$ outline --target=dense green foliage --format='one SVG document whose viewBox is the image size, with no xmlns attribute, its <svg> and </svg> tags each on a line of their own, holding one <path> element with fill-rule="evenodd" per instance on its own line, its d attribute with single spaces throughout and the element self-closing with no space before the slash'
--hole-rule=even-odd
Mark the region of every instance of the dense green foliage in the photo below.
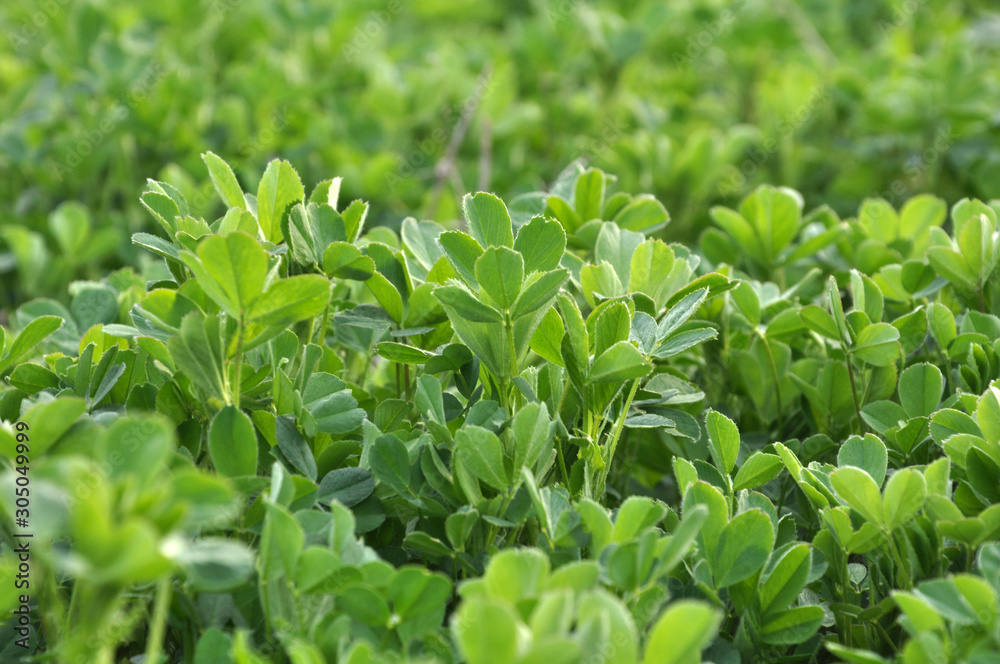
<svg viewBox="0 0 1000 664">
<path fill-rule="evenodd" d="M 0 620 L 0 661 L 182 663 L 753 664 L 788 663 L 1000 664 L 1000 203 L 999 199 L 1000 15 L 988 0 L 606 0 L 273 2 L 242 0 L 45 2 L 0 2 Z"/>
<path fill-rule="evenodd" d="M 107 270 L 143 260 L 126 239 L 150 223 L 134 195 L 149 175 L 178 187 L 196 214 L 211 218 L 222 212 L 196 156 L 207 149 L 227 156 L 242 181 L 256 182 L 272 156 L 293 159 L 306 181 L 316 182 L 334 171 L 344 176 L 345 195 L 371 201 L 373 222 L 394 227 L 407 215 L 444 220 L 460 217 L 458 202 L 467 190 L 486 189 L 513 195 L 543 188 L 577 157 L 616 175 L 625 191 L 649 191 L 670 204 L 674 240 L 693 240 L 712 204 L 734 205 L 761 182 L 778 182 L 798 189 L 811 207 L 825 202 L 844 216 L 876 192 L 897 205 L 924 190 L 950 200 L 992 196 L 1000 162 L 995 112 L 1000 103 L 996 13 L 988 0 L 762 0 L 608 1 L 548 0 L 505 2 L 365 0 L 346 3 L 275 3 L 259 0 L 103 1 L 0 3 L 0 276 L 0 309 L 9 309 L 34 296 L 62 297 L 73 278 L 99 279 Z M 88 218 L 91 231 L 65 236 L 65 216 Z"/>
<path fill-rule="evenodd" d="M 31 477 L 35 647 L 63 661 L 111 662 L 134 654 L 166 662 L 535 662 L 678 663 L 707 661 L 994 662 L 1000 649 L 1000 405 L 1000 237 L 995 206 L 965 198 L 950 209 L 934 195 L 912 197 L 900 209 L 874 198 L 845 220 L 825 205 L 807 212 L 794 189 L 760 186 L 733 208 L 717 207 L 697 249 L 651 236 L 670 226 L 669 212 L 655 197 L 622 192 L 602 170 L 570 166 L 549 190 L 507 200 L 485 192 L 465 196 L 461 231 L 407 217 L 398 232 L 368 224 L 368 203 L 343 198 L 340 179 L 324 180 L 308 192 L 290 162 L 274 160 L 249 193 L 222 158 L 207 152 L 202 158 L 226 213 L 205 221 L 169 183 L 151 180 L 140 199 L 158 229 L 131 237 L 153 259 L 142 274 L 130 268 L 71 286 L 69 306 L 44 298 L 20 305 L 0 339 L 0 449 L 10 463 L 0 477 L 0 507 L 12 520 L 19 477 Z M 0 562 L 0 610 L 18 607 L 16 558 L 6 546 Z M 0 655 L 7 662 L 25 653 L 11 644 Z"/>
</svg>

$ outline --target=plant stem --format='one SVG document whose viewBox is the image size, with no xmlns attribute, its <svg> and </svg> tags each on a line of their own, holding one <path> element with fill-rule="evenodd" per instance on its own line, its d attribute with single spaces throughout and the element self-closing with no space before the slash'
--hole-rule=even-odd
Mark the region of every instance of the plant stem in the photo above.
<svg viewBox="0 0 1000 664">
<path fill-rule="evenodd" d="M 851 388 L 852 395 L 859 428 L 859 433 L 863 435 L 865 430 L 864 422 L 861 415 L 853 367 L 851 360 L 850 355 L 846 353 L 846 362 Z"/>
<path fill-rule="evenodd" d="M 241 378 L 244 332 L 244 326 L 241 318 L 238 325 L 238 333 L 234 372 L 233 378 L 234 384 L 232 390 L 233 404 L 237 409 L 240 407 L 241 391 Z"/>
<path fill-rule="evenodd" d="M 172 585 L 172 577 L 166 576 L 157 582 L 153 615 L 148 638 L 145 659 L 146 664 L 158 664 L 160 659 L 162 646 L 171 599 Z"/>
<path fill-rule="evenodd" d="M 563 445 L 561 440 L 556 440 L 556 448 L 560 467 L 564 482 L 568 490 L 569 487 L 569 475 L 568 473 L 564 455 Z"/>
<path fill-rule="evenodd" d="M 597 489 L 597 496 L 601 495 L 605 492 L 606 481 L 622 430 L 626 418 L 639 385 L 639 379 L 634 379 L 629 393 L 622 405 L 622 409 L 617 418 L 612 432 L 610 441 L 607 447 L 607 453 L 604 467 L 601 471 Z"/>
<path fill-rule="evenodd" d="M 319 342 L 321 346 L 325 346 L 326 340 L 326 330 L 329 316 L 330 308 L 329 304 L 325 307 L 319 332 L 320 332 Z"/>
<path fill-rule="evenodd" d="M 772 350 L 769 343 L 764 335 L 758 329 L 756 331 L 764 346 L 775 385 L 775 392 L 777 409 L 778 427 L 779 439 L 783 433 L 784 427 L 783 416 L 782 412 L 783 408 L 781 393 L 780 382 Z"/>
<path fill-rule="evenodd" d="M 509 416 L 513 416 L 513 404 L 511 398 L 511 394 L 514 378 L 519 375 L 513 327 L 513 323 L 509 318 L 509 316 L 505 316 L 504 326 L 507 339 L 508 353 L 510 357 L 509 376 L 502 382 L 506 383 L 500 388 L 504 391 L 501 397 L 501 403 L 505 408 Z"/>
<path fill-rule="evenodd" d="M 896 545 L 891 531 L 887 531 L 886 536 L 889 546 L 890 553 L 892 557 L 896 567 L 903 576 L 903 587 L 906 591 L 912 588 L 912 581 L 910 577 L 909 571 L 903 564 L 902 558 Z"/>
</svg>

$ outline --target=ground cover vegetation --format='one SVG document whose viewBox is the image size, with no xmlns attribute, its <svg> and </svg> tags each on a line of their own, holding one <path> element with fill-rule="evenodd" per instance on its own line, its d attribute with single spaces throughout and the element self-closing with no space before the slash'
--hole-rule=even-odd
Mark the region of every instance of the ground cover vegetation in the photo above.
<svg viewBox="0 0 1000 664">
<path fill-rule="evenodd" d="M 112 3 L 0 3 L 0 619 L 0 661 L 235 663 L 689 664 L 694 663 L 1000 664 L 1000 240 L 996 136 L 998 19 L 988 1 L 395 2 L 269 3 L 248 0 Z"/>
<path fill-rule="evenodd" d="M 706 661 L 989 662 L 997 657 L 1000 580 L 1000 334 L 996 208 L 968 198 L 950 207 L 931 194 L 911 198 L 899 209 L 873 198 L 846 220 L 826 206 L 806 211 L 797 191 L 761 185 L 734 208 L 717 207 L 697 249 L 657 238 L 671 217 L 656 197 L 623 193 L 603 170 L 573 165 L 546 191 L 504 200 L 486 191 L 465 196 L 460 230 L 407 217 L 399 232 L 367 225 L 368 203 L 342 199 L 340 177 L 306 188 L 290 162 L 272 160 L 256 188 L 246 192 L 223 158 L 205 152 L 203 162 L 227 211 L 211 221 L 194 216 L 174 186 L 151 179 L 140 198 L 158 228 L 131 238 L 159 261 L 143 275 L 129 268 L 72 287 L 70 304 L 39 298 L 17 308 L 0 357 L 0 445 L 11 463 L 0 478 L 6 516 L 18 514 L 17 487 L 30 484 L 36 646 L 64 662 L 144 655 L 147 661 L 220 662 L 531 661 L 678 662 Z M 0 595 L 5 612 L 17 608 L 19 593 L 8 582 Z M 19 561 L 8 551 L 1 563 L 12 581 Z M 4 659 L 20 654 L 12 637 Z"/>
</svg>

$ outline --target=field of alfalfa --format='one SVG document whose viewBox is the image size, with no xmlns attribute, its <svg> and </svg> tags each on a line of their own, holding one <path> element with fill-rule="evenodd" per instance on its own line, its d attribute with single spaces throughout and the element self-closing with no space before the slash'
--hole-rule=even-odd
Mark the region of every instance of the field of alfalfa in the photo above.
<svg viewBox="0 0 1000 664">
<path fill-rule="evenodd" d="M 690 0 L 352 1 L 181 0 L 177 3 L 44 0 L 0 5 L 0 625 L 0 661 L 84 664 L 347 664 L 421 662 L 484 664 L 1000 664 L 1000 199 L 1000 14 L 988 0 Z"/>
</svg>

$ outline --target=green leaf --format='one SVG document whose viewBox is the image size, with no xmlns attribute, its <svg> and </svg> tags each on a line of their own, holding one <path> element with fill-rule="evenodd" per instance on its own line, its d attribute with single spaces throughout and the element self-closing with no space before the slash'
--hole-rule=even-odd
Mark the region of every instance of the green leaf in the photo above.
<svg viewBox="0 0 1000 664">
<path fill-rule="evenodd" d="M 616 383 L 644 376 L 652 371 L 652 366 L 645 362 L 640 352 L 629 341 L 622 341 L 614 344 L 598 357 L 594 361 L 587 378 L 589 383 Z"/>
<path fill-rule="evenodd" d="M 358 407 L 358 402 L 342 380 L 326 372 L 316 372 L 310 376 L 302 394 L 302 405 L 315 422 L 316 431 L 336 435 L 349 433 L 361 427 L 366 415 L 365 411 Z"/>
<path fill-rule="evenodd" d="M 383 357 L 391 361 L 406 364 L 423 364 L 433 355 L 419 348 L 395 342 L 389 342 L 385 341 L 376 345 L 376 352 Z"/>
<path fill-rule="evenodd" d="M 478 259 L 484 252 L 482 246 L 472 237 L 464 233 L 456 231 L 443 232 L 437 239 L 446 255 L 463 281 L 471 287 L 477 287 L 478 283 L 475 274 L 475 266 Z"/>
<path fill-rule="evenodd" d="M 267 253 L 254 238 L 244 232 L 234 232 L 225 237 L 216 235 L 209 236 L 199 244 L 197 252 L 204 273 L 211 279 L 217 290 L 223 297 L 215 302 L 237 320 L 257 299 L 263 290 L 268 268 Z M 191 260 L 184 260 L 200 279 L 201 275 L 193 268 Z M 207 289 L 209 295 L 213 294 Z"/>
<path fill-rule="evenodd" d="M 435 561 L 452 556 L 452 552 L 441 540 L 430 535 L 422 531 L 417 530 L 407 534 L 403 541 L 404 546 L 415 551 L 431 560 Z"/>
<path fill-rule="evenodd" d="M 446 309 L 450 309 L 461 318 L 471 322 L 486 323 L 499 323 L 503 321 L 503 315 L 494 308 L 479 301 L 464 287 L 456 285 L 440 286 L 433 291 L 434 295 Z"/>
<path fill-rule="evenodd" d="M 376 271 L 365 282 L 366 285 L 393 321 L 400 325 L 403 323 L 403 302 L 401 294 L 393 284 L 381 273 Z"/>
<path fill-rule="evenodd" d="M 723 617 L 720 611 L 706 603 L 695 600 L 683 599 L 672 602 L 651 628 L 644 653 L 643 664 L 695 664 L 700 661 L 701 651 L 710 644 L 717 635 Z"/>
<path fill-rule="evenodd" d="M 371 472 L 363 468 L 355 467 L 346 467 L 331 471 L 324 476 L 318 487 L 317 494 L 317 502 L 327 504 L 335 500 L 349 508 L 356 505 L 371 495 L 374 489 L 374 478 Z"/>
<path fill-rule="evenodd" d="M 194 654 L 194 664 L 217 664 L 221 662 L 231 663 L 232 637 L 216 627 L 210 627 L 200 634 Z"/>
<path fill-rule="evenodd" d="M 551 450 L 550 420 L 546 403 L 538 404 L 534 403 L 528 404 L 521 408 L 512 420 L 511 427 L 514 442 L 513 461 L 513 472 L 519 475 L 522 467 L 532 468 L 541 455 L 547 450 Z"/>
<path fill-rule="evenodd" d="M 737 473 L 733 481 L 733 492 L 757 487 L 768 482 L 778 476 L 782 468 L 782 460 L 776 455 L 756 452 L 746 460 Z"/>
<path fill-rule="evenodd" d="M 524 276 L 524 261 L 520 254 L 510 248 L 491 246 L 477 260 L 475 266 L 476 277 L 481 289 L 502 309 L 507 310 L 512 306 L 520 291 Z"/>
<path fill-rule="evenodd" d="M 327 246 L 323 255 L 323 269 L 328 277 L 364 281 L 370 278 L 375 271 L 375 265 L 371 257 L 362 255 L 360 250 L 352 244 L 345 242 L 334 242 Z"/>
<path fill-rule="evenodd" d="M 990 385 L 980 398 L 977 405 L 976 414 L 977 423 L 985 438 L 994 446 L 1000 445 L 1000 388 Z"/>
<path fill-rule="evenodd" d="M 574 207 L 583 222 L 595 219 L 599 219 L 604 205 L 605 187 L 606 178 L 604 173 L 596 168 L 591 168 L 577 177 L 574 189 Z"/>
<path fill-rule="evenodd" d="M 532 313 L 549 304 L 558 293 L 569 277 L 569 271 L 565 269 L 558 269 L 540 274 L 534 279 L 522 291 L 511 309 L 510 315 L 512 320 L 517 320 Z"/>
<path fill-rule="evenodd" d="M 898 389 L 900 402 L 904 410 L 909 417 L 930 416 L 937 410 L 944 387 L 944 380 L 941 371 L 935 366 L 928 363 L 917 363 L 906 368 L 900 376 Z"/>
<path fill-rule="evenodd" d="M 160 224 L 170 238 L 174 238 L 177 232 L 179 218 L 180 212 L 176 203 L 171 197 L 159 192 L 151 191 L 147 191 L 140 196 L 140 200 L 142 204 L 154 217 Z"/>
<path fill-rule="evenodd" d="M 866 471 L 850 466 L 834 470 L 830 475 L 830 482 L 838 497 L 873 525 L 880 526 L 884 523 L 882 497 L 877 485 L 872 477 Z"/>
<path fill-rule="evenodd" d="M 851 350 L 853 355 L 862 361 L 873 366 L 881 367 L 893 364 L 900 355 L 901 349 L 899 342 L 900 334 L 898 329 L 887 323 L 874 323 L 866 327 L 859 333 Z"/>
<path fill-rule="evenodd" d="M 673 250 L 663 241 L 656 239 L 648 239 L 638 246 L 632 256 L 630 264 L 628 291 L 633 292 L 638 292 L 646 294 L 653 300 L 658 311 L 665 305 L 670 294 L 672 283 L 669 277 L 674 267 L 675 257 Z"/>
<path fill-rule="evenodd" d="M 566 243 L 566 234 L 562 226 L 556 222 L 539 216 L 533 218 L 526 224 L 519 229 L 513 248 L 522 255 L 524 262 L 524 270 L 526 274 L 537 271 L 541 272 L 552 270 L 558 267 L 565 251 Z"/>
<path fill-rule="evenodd" d="M 706 417 L 706 427 L 711 445 L 710 451 L 717 468 L 727 474 L 731 473 L 738 455 L 740 444 L 740 437 L 738 429 L 734 422 L 721 413 L 710 409 Z"/>
<path fill-rule="evenodd" d="M 662 341 L 668 338 L 696 312 L 709 293 L 708 288 L 695 291 L 687 295 L 670 308 L 658 325 L 657 332 L 657 339 Z"/>
<path fill-rule="evenodd" d="M 613 223 L 603 223 L 595 244 L 594 257 L 594 262 L 599 264 L 606 262 L 612 266 L 621 284 L 625 285 L 630 283 L 630 272 L 633 256 L 645 238 L 641 233 L 622 229 Z"/>
<path fill-rule="evenodd" d="M 635 196 L 632 201 L 618 212 L 614 217 L 613 221 L 622 229 L 640 232 L 648 235 L 666 225 L 670 221 L 670 216 L 665 207 L 651 195 Z"/>
<path fill-rule="evenodd" d="M 268 164 L 259 185 L 257 195 L 257 218 L 265 240 L 277 243 L 282 241 L 281 220 L 287 207 L 303 200 L 305 195 L 304 188 L 296 171 L 288 161 L 271 160 Z"/>
<path fill-rule="evenodd" d="M 142 232 L 132 234 L 132 243 L 149 250 L 164 258 L 180 261 L 180 251 L 174 244 L 157 236 Z"/>
<path fill-rule="evenodd" d="M 801 319 L 804 325 L 811 330 L 820 334 L 827 338 L 835 340 L 840 340 L 840 335 L 836 322 L 832 314 L 815 304 L 811 304 L 802 308 L 799 313 Z"/>
<path fill-rule="evenodd" d="M 329 303 L 331 290 L 330 282 L 324 277 L 319 275 L 299 275 L 277 281 L 270 286 L 251 308 L 247 316 L 248 322 L 272 326 L 287 327 L 299 321 L 308 319 L 319 315 Z"/>
<path fill-rule="evenodd" d="M 442 226 L 432 221 L 418 221 L 412 217 L 408 217 L 402 221 L 400 235 L 404 244 L 425 270 L 430 270 L 437 261 L 444 253 L 436 240 L 444 230 Z"/>
<path fill-rule="evenodd" d="M 170 354 L 177 366 L 194 384 L 208 395 L 221 399 L 224 393 L 223 382 L 223 352 L 220 346 L 218 317 L 205 318 L 198 312 L 188 314 L 182 319 L 178 334 L 169 338 L 168 347 Z"/>
<path fill-rule="evenodd" d="M 114 290 L 107 285 L 89 284 L 79 284 L 73 297 L 70 309 L 79 329 L 87 330 L 96 325 L 103 325 L 112 324 L 118 319 L 119 307 L 117 296 Z"/>
<path fill-rule="evenodd" d="M 946 351 L 957 333 L 954 314 L 943 304 L 937 302 L 928 304 L 927 313 L 928 329 L 940 348 Z"/>
<path fill-rule="evenodd" d="M 483 579 L 488 593 L 493 598 L 502 599 L 514 604 L 539 595 L 543 590 L 550 571 L 550 564 L 546 555 L 540 549 L 521 548 L 519 549 L 508 549 L 494 555 L 490 561 Z"/>
<path fill-rule="evenodd" d="M 824 618 L 824 611 L 822 607 L 813 605 L 796 607 L 783 612 L 764 622 L 761 628 L 761 638 L 765 643 L 778 645 L 795 644 L 803 642 L 813 635 L 819 628 Z"/>
<path fill-rule="evenodd" d="M 711 561 L 717 548 L 719 536 L 728 522 L 729 509 L 726 499 L 718 489 L 704 481 L 697 480 L 686 489 L 682 505 L 682 512 L 685 518 L 697 504 L 704 505 L 709 511 L 708 516 L 698 533 L 698 539 L 701 550 L 706 560 Z M 681 465 L 677 463 L 676 468 Z"/>
<path fill-rule="evenodd" d="M 468 193 L 463 199 L 463 210 L 470 234 L 478 242 L 481 247 L 501 246 L 511 248 L 514 242 L 511 219 L 504 203 L 492 193 L 480 192 L 473 195 Z"/>
<path fill-rule="evenodd" d="M 409 494 L 410 474 L 410 465 L 408 453 L 404 444 L 395 435 L 387 434 L 377 437 L 370 449 L 368 459 L 372 472 L 377 479 L 391 488 L 401 495 Z"/>
<path fill-rule="evenodd" d="M 927 258 L 930 264 L 938 274 L 955 286 L 966 291 L 973 291 L 977 288 L 978 277 L 970 268 L 961 254 L 949 247 L 936 246 L 930 248 L 927 253 Z"/>
<path fill-rule="evenodd" d="M 806 585 L 810 574 L 812 557 L 809 545 L 802 543 L 798 543 L 784 550 L 781 556 L 764 571 L 760 585 L 759 600 L 761 615 L 766 616 L 771 612 L 783 610 L 797 598 Z"/>
<path fill-rule="evenodd" d="M 254 572 L 254 553 L 242 542 L 220 538 L 201 538 L 184 547 L 175 560 L 184 572 L 187 585 L 198 592 L 223 593 L 233 591 L 245 585 Z"/>
<path fill-rule="evenodd" d="M 243 192 L 235 175 L 229 165 L 221 158 L 209 151 L 201 155 L 208 169 L 209 174 L 217 192 L 225 203 L 231 208 L 247 209 Z"/>
<path fill-rule="evenodd" d="M 569 235 L 576 232 L 582 224 L 583 221 L 569 202 L 564 198 L 558 195 L 550 195 L 545 200 L 545 215 L 557 219 Z"/>
<path fill-rule="evenodd" d="M 906 524 L 922 509 L 927 497 L 927 490 L 925 478 L 921 472 L 912 468 L 904 468 L 891 476 L 885 488 L 884 507 L 884 517 L 886 526 L 891 530 Z"/>
<path fill-rule="evenodd" d="M 391 615 L 388 605 L 383 597 L 373 589 L 367 586 L 357 585 L 343 590 L 337 599 L 338 605 L 344 612 L 362 624 L 374 627 L 383 627 L 387 625 Z"/>
<path fill-rule="evenodd" d="M 466 506 L 449 515 L 446 520 L 446 533 L 449 541 L 456 550 L 460 551 L 464 551 L 465 544 L 471 536 L 474 527 L 479 520 L 479 512 L 473 508 Z"/>
<path fill-rule="evenodd" d="M 294 468 L 304 476 L 311 480 L 315 481 L 318 470 L 312 450 L 308 442 L 300 432 L 294 421 L 289 417 L 276 417 L 275 426 L 275 435 L 278 449 Z"/>
<path fill-rule="evenodd" d="M 771 553 L 775 538 L 774 530 L 770 517 L 759 509 L 752 509 L 738 515 L 729 522 L 721 532 L 711 565 L 717 588 L 726 588 L 751 576 L 763 567 Z"/>
<path fill-rule="evenodd" d="M 662 359 L 670 358 L 703 342 L 717 338 L 718 332 L 714 328 L 708 327 L 703 327 L 679 333 L 672 336 L 664 343 L 657 348 L 653 353 L 654 357 Z"/>
<path fill-rule="evenodd" d="M 997 263 L 997 246 L 994 237 L 994 223 L 988 218 L 983 215 L 973 215 L 962 227 L 957 236 L 958 243 L 961 254 L 970 271 L 975 277 L 978 286 L 984 283 L 992 273 Z"/>
<path fill-rule="evenodd" d="M 498 491 L 506 490 L 510 484 L 504 462 L 502 447 L 499 438 L 492 431 L 473 425 L 465 425 L 456 435 L 456 452 L 461 458 L 464 464 L 474 473 L 477 478 Z"/>
<path fill-rule="evenodd" d="M 11 374 L 8 380 L 10 384 L 30 394 L 35 394 L 45 389 L 58 388 L 60 381 L 59 377 L 51 371 L 39 365 L 30 363 L 25 363 L 17 366 Z M 91 403 L 98 403 L 98 400 Z M 124 364 L 119 366 L 124 368 Z"/>
<path fill-rule="evenodd" d="M 518 645 L 518 619 L 513 607 L 508 604 L 489 600 L 484 598 L 473 598 L 462 603 L 451 624 L 451 629 L 463 657 L 468 664 L 513 664 L 517 661 Z"/>
<path fill-rule="evenodd" d="M 123 417 L 115 420 L 107 432 L 103 447 L 108 464 L 110 481 L 133 475 L 142 484 L 148 483 L 166 468 L 167 461 L 176 448 L 176 441 L 172 424 L 162 416 L 157 414 L 145 414 L 141 416 Z"/>
<path fill-rule="evenodd" d="M 64 320 L 57 316 L 39 316 L 27 324 L 12 342 L 8 353 L 0 362 L 0 376 L 4 375 L 7 370 L 27 357 L 39 343 L 63 326 Z"/>
<path fill-rule="evenodd" d="M 258 449 L 256 435 L 251 421 L 245 414 L 232 405 L 225 407 L 213 417 L 208 434 L 208 449 L 214 466 L 219 474 L 229 477 L 256 475 Z"/>
<path fill-rule="evenodd" d="M 740 213 L 754 229 L 761 242 L 766 262 L 772 263 L 797 234 L 800 226 L 802 206 L 802 198 L 795 192 L 786 188 L 778 188 L 763 184 L 741 203 Z"/>
<path fill-rule="evenodd" d="M 881 486 L 886 475 L 888 460 L 887 447 L 877 436 L 869 433 L 863 437 L 853 436 L 847 439 L 838 452 L 837 461 L 839 467 L 852 466 L 864 470 L 875 482 L 877 486 Z"/>
</svg>

